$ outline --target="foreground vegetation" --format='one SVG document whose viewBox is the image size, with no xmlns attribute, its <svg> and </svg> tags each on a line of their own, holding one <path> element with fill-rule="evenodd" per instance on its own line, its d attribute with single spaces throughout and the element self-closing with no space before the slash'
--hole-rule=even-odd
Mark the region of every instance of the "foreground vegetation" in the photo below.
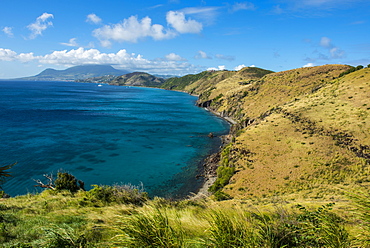
<svg viewBox="0 0 370 248">
<path fill-rule="evenodd" d="M 229 141 L 213 159 L 217 176 L 209 190 L 213 195 L 208 198 L 197 198 L 175 201 L 159 198 L 150 199 L 141 188 L 123 185 L 109 186 L 96 186 L 90 191 L 83 191 L 83 184 L 67 174 L 63 174 L 41 194 L 20 196 L 0 200 L 0 247 L 370 247 L 370 98 L 370 68 L 354 67 L 343 65 L 326 65 L 317 67 L 298 69 L 276 73 L 258 68 L 245 68 L 237 72 L 227 71 L 206 72 L 167 80 L 161 87 L 168 89 L 185 91 L 199 96 L 198 105 L 234 121 L 231 132 L 225 139 Z M 10 175 L 6 171 L 9 167 L 3 167 L 4 178 Z"/>
<path fill-rule="evenodd" d="M 303 206 L 283 199 L 257 199 L 253 201 L 234 201 L 216 202 L 210 199 L 173 201 L 160 198 L 149 200 L 143 192 L 134 187 L 120 186 L 96 186 L 91 191 L 80 190 L 75 193 L 65 190 L 48 190 L 36 195 L 27 195 L 5 199 L 0 202 L 0 247 L 226 247 L 370 247 L 370 207 L 369 194 L 348 194 L 347 210 L 343 213 L 341 204 L 328 203 L 323 205 L 312 204 Z"/>
</svg>

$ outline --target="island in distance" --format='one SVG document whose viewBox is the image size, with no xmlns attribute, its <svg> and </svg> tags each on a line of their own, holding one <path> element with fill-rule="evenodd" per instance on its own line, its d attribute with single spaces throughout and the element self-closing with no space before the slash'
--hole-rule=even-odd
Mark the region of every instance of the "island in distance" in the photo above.
<svg viewBox="0 0 370 248">
<path fill-rule="evenodd" d="M 130 73 L 129 71 L 116 69 L 109 65 L 80 65 L 61 70 L 52 69 L 50 68 L 46 69 L 37 75 L 33 76 L 14 79 L 14 80 L 45 81 L 72 81 L 79 80 L 96 77 L 109 76 L 113 77 L 120 76 L 125 74 Z"/>
</svg>

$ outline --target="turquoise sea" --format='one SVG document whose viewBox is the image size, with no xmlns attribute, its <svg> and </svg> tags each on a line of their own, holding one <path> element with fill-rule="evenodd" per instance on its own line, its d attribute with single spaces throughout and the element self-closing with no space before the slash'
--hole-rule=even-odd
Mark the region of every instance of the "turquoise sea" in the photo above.
<svg viewBox="0 0 370 248">
<path fill-rule="evenodd" d="M 229 128 L 228 123 L 203 109 L 195 106 L 196 98 L 185 93 L 148 88 L 102 85 L 70 82 L 0 81 L 0 165 L 18 162 L 11 170 L 13 177 L 3 185 L 4 191 L 12 196 L 40 191 L 33 179 L 40 179 L 45 181 L 44 174 L 56 173 L 60 170 L 69 172 L 84 182 L 88 190 L 94 184 L 103 185 L 126 184 L 138 185 L 142 184 L 150 196 L 181 197 L 197 190 L 202 183 L 201 179 L 196 179 L 202 159 L 220 146 L 220 139 L 207 137 L 210 132 L 219 135 L 227 133 Z"/>
</svg>

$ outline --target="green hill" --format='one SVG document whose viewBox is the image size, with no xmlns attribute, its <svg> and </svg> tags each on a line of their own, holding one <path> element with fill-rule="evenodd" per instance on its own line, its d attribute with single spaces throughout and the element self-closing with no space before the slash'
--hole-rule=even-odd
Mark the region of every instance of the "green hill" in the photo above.
<svg viewBox="0 0 370 248">
<path fill-rule="evenodd" d="M 326 65 L 279 72 L 273 72 L 258 68 L 245 68 L 239 71 L 215 71 L 169 79 L 160 86 L 167 89 L 186 91 L 199 96 L 198 105 L 224 117 L 233 120 L 234 124 L 223 148 L 209 158 L 205 173 L 216 182 L 210 188 L 214 194 L 210 197 L 204 197 L 200 194 L 183 200 L 174 200 L 158 198 L 149 199 L 141 189 L 126 185 L 112 186 L 96 186 L 90 191 L 47 190 L 37 195 L 28 195 L 0 200 L 0 247 L 370 247 L 370 193 L 370 68 L 352 67 L 344 65 Z M 123 77 L 116 84 L 123 85 L 129 82 L 129 77 Z"/>
<path fill-rule="evenodd" d="M 219 155 L 221 159 L 217 166 L 235 168 L 229 184 L 221 191 L 237 199 L 247 199 L 251 197 L 284 196 L 291 194 L 295 197 L 315 198 L 319 197 L 324 200 L 342 195 L 340 187 L 344 190 L 361 187 L 366 184 L 370 175 L 368 165 L 370 157 L 369 152 L 370 141 L 369 137 L 370 119 L 368 105 L 370 104 L 368 96 L 370 76 L 368 68 L 346 74 L 352 67 L 344 65 L 328 65 L 316 67 L 304 68 L 274 73 L 253 67 L 254 73 L 250 73 L 250 68 L 235 72 L 208 72 L 197 80 L 188 82 L 183 88 L 186 92 L 199 94 L 198 106 L 206 107 L 221 116 L 234 120 L 237 124 L 233 125 L 229 140 L 232 140 Z"/>
<path fill-rule="evenodd" d="M 68 68 L 64 70 L 46 69 L 39 74 L 34 76 L 17 79 L 15 80 L 22 80 L 43 81 L 72 81 L 94 77 L 99 77 L 109 75 L 118 76 L 123 74 L 128 73 L 128 71 L 122 70 L 118 70 L 109 65 L 79 65 L 81 66 L 76 66 Z"/>
<path fill-rule="evenodd" d="M 110 76 L 93 77 L 79 80 L 75 80 L 78 82 L 97 83 L 104 83 L 112 85 L 125 86 L 132 86 L 155 87 L 159 87 L 166 81 L 163 78 L 154 76 L 147 73 L 141 72 L 134 72 L 118 76 L 114 76 L 108 75 Z"/>
<path fill-rule="evenodd" d="M 119 76 L 110 81 L 109 80 L 109 84 L 123 86 L 123 85 L 130 86 L 136 86 L 157 87 L 161 85 L 162 85 L 165 80 L 162 78 L 156 77 L 147 73 L 141 72 L 132 72 L 134 73 L 130 73 L 123 75 Z"/>
</svg>

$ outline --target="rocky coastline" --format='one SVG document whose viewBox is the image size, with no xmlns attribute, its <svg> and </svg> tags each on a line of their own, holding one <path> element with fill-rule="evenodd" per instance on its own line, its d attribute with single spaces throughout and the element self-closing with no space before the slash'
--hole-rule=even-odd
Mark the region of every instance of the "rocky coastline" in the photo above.
<svg viewBox="0 0 370 248">
<path fill-rule="evenodd" d="M 204 160 L 202 164 L 202 169 L 201 167 L 202 174 L 196 176 L 199 177 L 203 177 L 204 181 L 202 185 L 198 190 L 199 191 L 188 198 L 194 200 L 209 197 L 212 193 L 208 191 L 209 187 L 213 185 L 217 178 L 217 173 L 216 171 L 219 165 L 221 158 L 221 151 L 222 147 L 223 147 L 231 142 L 231 132 L 233 124 L 234 125 L 238 123 L 229 117 L 223 116 L 222 114 L 202 105 L 197 102 L 197 107 L 202 107 L 213 114 L 227 121 L 230 125 L 229 133 L 225 135 L 220 136 L 222 142 L 220 147 L 218 151 L 207 156 Z M 214 138 L 214 136 L 211 132 L 208 136 L 210 138 Z"/>
</svg>

